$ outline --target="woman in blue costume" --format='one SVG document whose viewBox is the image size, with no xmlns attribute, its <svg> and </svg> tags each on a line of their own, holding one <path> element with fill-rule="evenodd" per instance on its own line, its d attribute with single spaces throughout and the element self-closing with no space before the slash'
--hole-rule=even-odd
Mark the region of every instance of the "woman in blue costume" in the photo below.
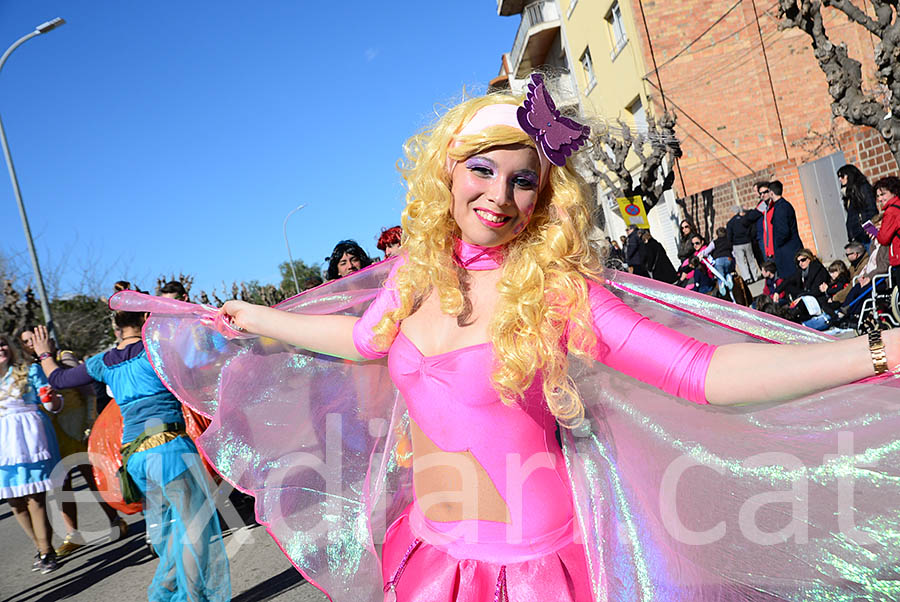
<svg viewBox="0 0 900 602">
<path fill-rule="evenodd" d="M 60 369 L 49 352 L 49 339 L 44 326 L 35 329 L 34 347 L 41 360 L 41 366 L 55 388 L 62 389 L 84 385 L 96 381 L 106 383 L 112 391 L 122 413 L 123 462 L 144 503 L 147 523 L 157 525 L 159 529 L 149 534 L 153 546 L 159 557 L 159 564 L 148 590 L 148 599 L 153 602 L 186 601 L 225 601 L 231 598 L 229 568 L 216 512 L 211 498 L 205 471 L 193 442 L 186 436 L 181 404 L 161 383 L 148 360 L 141 337 L 144 314 L 132 312 L 116 312 L 113 323 L 122 331 L 122 338 L 115 348 L 89 358 L 85 363 L 71 369 Z"/>
<path fill-rule="evenodd" d="M 0 415 L 0 499 L 7 500 L 18 522 L 37 549 L 32 569 L 46 574 L 57 568 L 56 556 L 51 544 L 52 530 L 46 513 L 46 492 L 52 489 L 51 472 L 61 458 L 51 421 L 40 409 L 41 402 L 48 411 L 59 412 L 62 408 L 61 399 L 50 391 L 46 378 L 37 366 L 23 363 L 5 335 L 0 335 Z"/>
</svg>

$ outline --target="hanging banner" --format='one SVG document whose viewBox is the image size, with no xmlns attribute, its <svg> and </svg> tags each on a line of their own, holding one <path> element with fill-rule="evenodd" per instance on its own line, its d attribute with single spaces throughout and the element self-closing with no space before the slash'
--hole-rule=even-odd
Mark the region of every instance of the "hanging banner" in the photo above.
<svg viewBox="0 0 900 602">
<path fill-rule="evenodd" d="M 631 197 L 625 197 L 617 198 L 617 200 L 621 214 L 625 222 L 626 226 L 633 225 L 643 229 L 649 229 L 649 224 L 641 196 L 635 196 Z"/>
</svg>

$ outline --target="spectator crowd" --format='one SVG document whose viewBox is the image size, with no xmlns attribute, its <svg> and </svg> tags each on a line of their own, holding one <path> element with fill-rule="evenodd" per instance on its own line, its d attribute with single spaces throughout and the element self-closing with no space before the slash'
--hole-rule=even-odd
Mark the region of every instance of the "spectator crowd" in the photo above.
<svg viewBox="0 0 900 602">
<path fill-rule="evenodd" d="M 794 207 L 783 195 L 784 189 L 780 181 L 759 181 L 753 186 L 759 202 L 753 207 L 738 207 L 723 226 L 715 228 L 712 240 L 707 240 L 690 219 L 680 221 L 677 252 L 678 266 L 673 266 L 661 244 L 648 231 L 630 224 L 618 242 L 607 237 L 609 265 L 632 273 L 743 304 L 824 331 L 854 330 L 861 332 L 874 328 L 895 327 L 899 325 L 897 286 L 900 282 L 900 181 L 896 176 L 884 177 L 872 185 L 861 171 L 853 165 L 844 165 L 837 171 L 846 217 L 847 242 L 843 256 L 826 264 L 801 241 Z M 752 297 L 748 285 L 763 280 L 762 294 Z"/>
</svg>

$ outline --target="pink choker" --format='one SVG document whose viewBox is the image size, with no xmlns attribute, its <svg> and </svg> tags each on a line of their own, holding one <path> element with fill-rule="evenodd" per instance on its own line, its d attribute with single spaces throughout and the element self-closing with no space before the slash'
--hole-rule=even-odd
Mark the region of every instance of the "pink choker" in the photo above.
<svg viewBox="0 0 900 602">
<path fill-rule="evenodd" d="M 457 265 L 467 270 L 476 271 L 485 271 L 499 268 L 502 264 L 505 252 L 505 245 L 492 247 L 486 247 L 465 242 L 461 239 L 457 239 L 455 245 L 453 258 Z"/>
</svg>

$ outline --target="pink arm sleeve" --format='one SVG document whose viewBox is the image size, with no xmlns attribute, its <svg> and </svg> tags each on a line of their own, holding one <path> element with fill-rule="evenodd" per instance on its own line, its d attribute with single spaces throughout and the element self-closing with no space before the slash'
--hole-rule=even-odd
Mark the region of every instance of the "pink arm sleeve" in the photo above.
<svg viewBox="0 0 900 602">
<path fill-rule="evenodd" d="M 378 359 L 386 356 L 388 351 L 378 349 L 374 343 L 374 334 L 372 330 L 381 319 L 385 312 L 399 307 L 399 300 L 393 285 L 393 278 L 398 268 L 406 261 L 405 256 L 401 256 L 395 263 L 381 289 L 376 297 L 360 318 L 354 325 L 353 332 L 353 341 L 358 352 L 366 359 Z"/>
<path fill-rule="evenodd" d="M 705 383 L 710 362 L 716 346 L 704 343 L 648 319 L 633 310 L 599 283 L 588 280 L 588 293 L 594 330 L 598 338 L 597 360 L 616 370 L 659 388 L 666 392 L 697 403 L 706 404 Z"/>
</svg>

